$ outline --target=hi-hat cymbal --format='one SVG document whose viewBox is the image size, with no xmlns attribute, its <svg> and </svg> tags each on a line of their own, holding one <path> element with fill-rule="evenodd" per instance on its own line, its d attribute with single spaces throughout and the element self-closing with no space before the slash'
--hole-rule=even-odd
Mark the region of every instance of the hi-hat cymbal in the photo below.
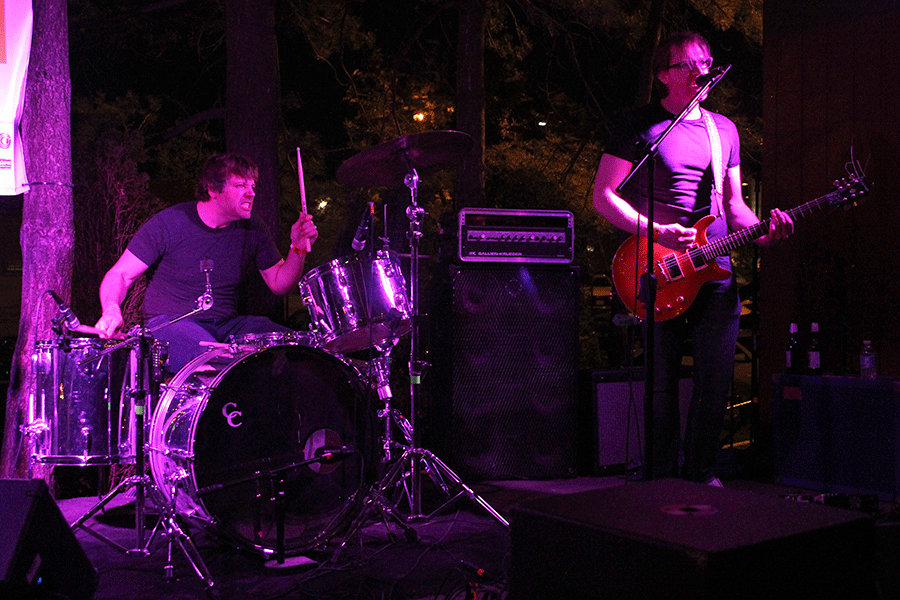
<svg viewBox="0 0 900 600">
<path fill-rule="evenodd" d="M 362 187 L 377 187 L 403 184 L 411 169 L 415 169 L 420 177 L 454 166 L 474 146 L 474 140 L 467 134 L 460 132 L 447 130 L 426 132 L 404 136 L 384 142 L 363 151 L 344 162 L 337 171 L 337 180 L 346 185 Z"/>
</svg>

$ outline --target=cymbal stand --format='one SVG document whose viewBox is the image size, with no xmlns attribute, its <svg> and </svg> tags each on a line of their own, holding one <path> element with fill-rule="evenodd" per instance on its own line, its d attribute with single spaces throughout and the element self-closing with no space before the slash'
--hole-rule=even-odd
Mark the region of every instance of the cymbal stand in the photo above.
<svg viewBox="0 0 900 600">
<path fill-rule="evenodd" d="M 177 523 L 174 498 L 170 504 L 145 471 L 145 433 L 144 418 L 151 394 L 148 379 L 152 368 L 150 346 L 151 334 L 146 330 L 135 326 L 125 341 L 110 348 L 104 354 L 126 345 L 132 346 L 132 387 L 128 390 L 134 402 L 135 426 L 135 475 L 124 479 L 95 505 L 71 525 L 72 530 L 79 528 L 123 553 L 147 556 L 151 553 L 150 546 L 159 531 L 167 542 L 168 560 L 165 570 L 166 578 L 172 578 L 174 568 L 172 564 L 173 544 L 177 543 L 199 577 L 205 581 L 209 590 L 214 586 L 210 573 L 192 540 Z M 106 506 L 113 499 L 131 488 L 135 488 L 135 545 L 129 549 L 88 526 L 86 521 Z M 145 518 L 145 505 L 148 498 L 158 512 L 158 520 L 147 537 Z"/>
<path fill-rule="evenodd" d="M 419 177 L 414 167 L 408 163 L 408 171 L 403 183 L 410 189 L 411 202 L 406 211 L 409 222 L 408 236 L 410 244 L 410 296 L 412 325 L 411 329 L 409 370 L 410 382 L 410 409 L 408 427 L 409 445 L 374 490 L 375 498 L 381 498 L 393 488 L 400 489 L 408 502 L 409 520 L 427 520 L 461 497 L 466 496 L 486 510 L 489 514 L 505 526 L 509 527 L 509 522 L 460 478 L 448 465 L 430 451 L 422 448 L 417 425 L 417 402 L 421 389 L 422 379 L 429 365 L 420 359 L 420 327 L 421 323 L 419 283 L 419 247 L 422 236 L 421 227 L 425 213 L 424 209 L 417 204 L 417 196 Z M 460 490 L 434 511 L 427 515 L 422 512 L 422 472 L 428 475 L 432 482 L 447 496 L 452 495 L 454 487 Z"/>
</svg>

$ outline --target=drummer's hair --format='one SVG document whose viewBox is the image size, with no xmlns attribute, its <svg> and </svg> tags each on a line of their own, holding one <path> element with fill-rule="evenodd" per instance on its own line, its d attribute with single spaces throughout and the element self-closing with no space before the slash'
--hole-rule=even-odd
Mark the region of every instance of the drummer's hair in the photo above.
<svg viewBox="0 0 900 600">
<path fill-rule="evenodd" d="M 229 175 L 235 175 L 254 180 L 258 179 L 258 166 L 253 160 L 244 155 L 236 153 L 227 153 L 212 156 L 206 161 L 200 173 L 194 196 L 200 201 L 206 201 L 210 200 L 209 189 L 221 192 Z"/>
</svg>

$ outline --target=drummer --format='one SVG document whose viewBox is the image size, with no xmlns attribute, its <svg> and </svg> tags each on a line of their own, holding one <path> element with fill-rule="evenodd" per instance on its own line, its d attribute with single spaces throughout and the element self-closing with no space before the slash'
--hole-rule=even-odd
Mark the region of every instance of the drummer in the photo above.
<svg viewBox="0 0 900 600">
<path fill-rule="evenodd" d="M 210 157 L 202 169 L 195 192 L 196 202 L 181 203 L 160 211 L 139 229 L 119 259 L 104 276 L 99 289 L 102 315 L 96 324 L 102 338 L 114 337 L 123 323 L 121 306 L 130 287 L 144 272 L 149 275 L 143 304 L 145 325 L 157 339 L 168 343 L 169 358 L 168 371 L 175 374 L 194 357 L 204 352 L 210 343 L 229 341 L 231 336 L 292 330 L 276 324 L 267 317 L 237 314 L 237 293 L 256 267 L 273 294 L 284 295 L 296 289 L 304 270 L 305 253 L 319 236 L 310 214 L 301 213 L 291 228 L 291 246 L 287 258 L 282 257 L 271 234 L 262 222 L 251 214 L 258 175 L 258 166 L 246 156 L 229 153 Z M 168 322 L 199 308 L 204 309 L 189 317 L 156 329 Z"/>
</svg>

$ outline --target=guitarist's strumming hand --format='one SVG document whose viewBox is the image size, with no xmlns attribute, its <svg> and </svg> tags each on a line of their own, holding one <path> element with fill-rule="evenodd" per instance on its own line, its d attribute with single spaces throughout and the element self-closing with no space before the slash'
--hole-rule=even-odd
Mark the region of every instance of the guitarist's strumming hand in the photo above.
<svg viewBox="0 0 900 600">
<path fill-rule="evenodd" d="M 666 225 L 654 224 L 654 238 L 655 242 L 667 248 L 683 252 L 687 250 L 696 243 L 697 230 L 692 227 L 684 227 L 675 223 Z"/>
</svg>

